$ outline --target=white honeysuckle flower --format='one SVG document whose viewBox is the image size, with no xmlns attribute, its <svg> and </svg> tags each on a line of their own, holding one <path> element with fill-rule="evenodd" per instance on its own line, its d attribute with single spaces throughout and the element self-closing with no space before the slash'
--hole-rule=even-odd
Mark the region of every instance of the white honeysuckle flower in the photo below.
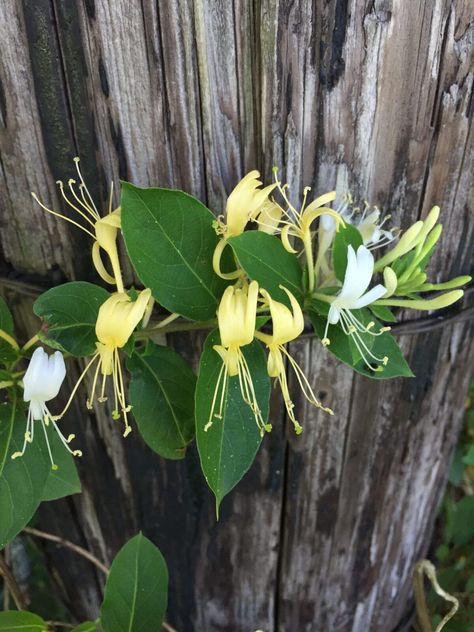
<svg viewBox="0 0 474 632">
<path fill-rule="evenodd" d="M 361 336 L 362 333 L 368 333 L 372 335 L 378 335 L 390 329 L 389 327 L 381 328 L 379 332 L 373 332 L 374 321 L 364 325 L 353 315 L 351 310 L 361 309 L 373 303 L 384 295 L 387 291 L 386 287 L 378 284 L 368 291 L 374 269 L 374 258 L 371 252 L 364 246 L 359 246 L 356 253 L 352 246 L 348 246 L 347 265 L 343 285 L 340 292 L 331 302 L 324 337 L 322 342 L 326 346 L 330 344 L 327 334 L 329 325 L 340 323 L 345 334 L 351 336 L 360 354 L 369 368 L 373 370 L 381 370 L 380 367 L 372 367 L 366 356 L 386 366 L 388 358 L 380 358 L 373 354 L 366 344 Z"/>
<path fill-rule="evenodd" d="M 23 447 L 21 451 L 12 454 L 12 459 L 23 456 L 28 442 L 32 444 L 34 436 L 34 425 L 36 421 L 41 421 L 48 451 L 53 469 L 57 469 L 53 459 L 46 428 L 51 421 L 62 442 L 69 452 L 75 456 L 82 456 L 81 451 L 70 449 L 68 444 L 76 437 L 72 433 L 66 439 L 62 434 L 45 403 L 56 397 L 58 393 L 66 375 L 66 369 L 63 356 L 60 351 L 56 351 L 50 356 L 40 347 L 34 351 L 23 379 L 24 393 L 23 398 L 25 402 L 29 402 L 29 406 L 26 431 L 25 431 Z"/>
<path fill-rule="evenodd" d="M 381 213 L 377 206 L 371 207 L 368 202 L 364 202 L 364 208 L 363 212 L 359 207 L 354 206 L 353 198 L 350 194 L 346 194 L 336 209 L 341 215 L 344 221 L 355 226 L 361 234 L 363 241 L 363 245 L 372 250 L 382 247 L 392 242 L 397 236 L 398 232 L 394 229 L 387 230 L 382 228 L 385 223 L 389 220 L 391 216 L 387 215 L 380 221 Z"/>
</svg>

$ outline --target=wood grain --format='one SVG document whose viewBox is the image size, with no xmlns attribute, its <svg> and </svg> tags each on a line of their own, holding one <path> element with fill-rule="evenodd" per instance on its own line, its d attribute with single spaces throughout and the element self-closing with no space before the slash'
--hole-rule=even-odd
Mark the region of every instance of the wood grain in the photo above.
<svg viewBox="0 0 474 632">
<path fill-rule="evenodd" d="M 95 197 L 105 203 L 110 183 L 124 177 L 141 186 L 176 186 L 198 196 L 218 214 L 224 208 L 226 196 L 242 175 L 257 166 L 270 178 L 272 165 L 278 165 L 296 203 L 302 185 L 320 192 L 333 188 L 380 206 L 403 229 L 439 203 L 445 229 L 432 273 L 434 279 L 473 271 L 473 55 L 474 12 L 470 0 L 351 0 L 276 2 L 272 0 L 123 1 L 6 0 L 0 4 L 0 179 L 2 274 L 47 287 L 74 277 L 98 281 L 89 264 L 90 243 L 76 230 L 44 214 L 29 196 L 32 189 L 55 208 L 61 208 L 54 181 L 71 177 L 73 156 L 78 154 Z M 183 462 L 166 462 L 153 455 L 135 434 L 124 442 L 105 409 L 88 412 L 79 399 L 68 422 L 81 437 L 85 457 L 80 463 L 84 494 L 41 507 L 39 522 L 43 529 L 66 535 L 108 564 L 126 539 L 141 529 L 161 547 L 170 568 L 169 622 L 179 631 L 246 632 L 260 628 L 266 632 L 311 631 L 355 632 L 405 630 L 413 613 L 411 575 L 416 560 L 426 552 L 451 453 L 462 420 L 463 402 L 472 369 L 473 325 L 468 321 L 401 339 L 417 378 L 373 383 L 336 363 L 316 341 L 300 341 L 291 348 L 325 403 L 337 411 L 332 418 L 296 401 L 305 432 L 297 438 L 286 428 L 279 394 L 273 398 L 273 431 L 248 475 L 223 505 L 221 522 L 215 524 L 212 498 L 205 486 L 194 447 Z M 60 581 L 59 590 L 74 617 L 97 617 L 103 579 L 85 562 L 47 544 L 48 561 Z M 7 291 L 24 338 L 35 330 L 30 297 Z M 169 341 L 195 365 L 203 337 L 180 335 Z"/>
</svg>

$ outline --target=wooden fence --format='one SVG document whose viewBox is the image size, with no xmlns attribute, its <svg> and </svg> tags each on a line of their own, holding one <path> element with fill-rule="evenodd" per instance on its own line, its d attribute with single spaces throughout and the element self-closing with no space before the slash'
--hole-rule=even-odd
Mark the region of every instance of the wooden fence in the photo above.
<svg viewBox="0 0 474 632">
<path fill-rule="evenodd" d="M 54 182 L 71 176 L 73 155 L 80 154 L 86 179 L 103 200 L 111 180 L 126 179 L 139 185 L 176 186 L 195 195 L 220 214 L 229 192 L 243 174 L 256 166 L 269 178 L 272 165 L 278 165 L 296 193 L 306 184 L 321 192 L 336 186 L 391 212 L 395 223 L 404 228 L 439 203 L 445 228 L 433 278 L 470 272 L 473 261 L 473 64 L 474 12 L 471 0 L 34 0 L 3 0 L 0 4 L 0 142 L 2 287 L 25 334 L 36 331 L 30 309 L 36 290 L 73 278 L 95 280 L 89 261 L 89 245 L 78 232 L 45 215 L 29 196 L 32 189 L 52 203 L 60 204 Z M 451 454 L 463 415 L 464 398 L 472 369 L 472 303 L 467 296 L 462 311 L 449 312 L 445 320 L 424 319 L 402 325 L 398 332 L 417 378 L 373 383 L 335 362 L 317 342 L 303 341 L 293 347 L 324 402 L 338 411 L 332 418 L 304 408 L 305 432 L 300 438 L 286 432 L 281 404 L 275 399 L 274 427 L 249 475 L 223 503 L 220 523 L 215 522 L 212 497 L 202 478 L 194 449 L 183 462 L 164 462 L 135 436 L 125 441 L 100 410 L 90 413 L 78 402 L 72 426 L 80 426 L 85 456 L 80 465 L 84 493 L 41 508 L 39 524 L 43 529 L 67 536 L 108 563 L 127 538 L 141 529 L 161 547 L 170 568 L 171 593 L 167 620 L 180 632 L 278 632 L 405 631 L 413 611 L 411 575 L 415 561 L 426 553 Z M 47 549 L 50 566 L 57 571 L 59 590 L 76 617 L 96 616 L 103 582 L 93 567 L 53 547 Z M 199 337 L 172 337 L 173 344 L 190 359 L 195 355 Z"/>
</svg>

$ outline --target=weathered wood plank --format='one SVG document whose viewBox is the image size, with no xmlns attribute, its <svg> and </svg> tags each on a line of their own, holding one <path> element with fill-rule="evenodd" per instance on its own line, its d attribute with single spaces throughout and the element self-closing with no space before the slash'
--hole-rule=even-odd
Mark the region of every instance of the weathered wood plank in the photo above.
<svg viewBox="0 0 474 632">
<path fill-rule="evenodd" d="M 471 271 L 473 262 L 472 119 L 473 12 L 468 0 L 405 3 L 400 0 L 295 2 L 198 0 L 70 3 L 65 0 L 41 0 L 35 3 L 7 1 L 0 5 L 0 34 L 5 45 L 0 61 L 2 249 L 11 270 L 41 274 L 46 284 L 88 274 L 90 243 L 34 205 L 28 192 L 35 189 L 48 203 L 59 204 L 53 179 L 71 177 L 71 157 L 78 152 L 98 197 L 104 200 L 110 180 L 121 177 L 142 185 L 178 186 L 202 198 L 217 213 L 222 212 L 227 194 L 246 170 L 260 166 L 268 178 L 275 163 L 296 196 L 304 184 L 321 191 L 336 186 L 389 210 L 404 228 L 438 202 L 443 207 L 445 232 L 433 275 Z M 424 552 L 462 412 L 462 401 L 468 379 L 469 325 L 459 324 L 442 332 L 402 340 L 418 378 L 374 385 L 336 364 L 316 342 L 295 344 L 292 349 L 325 403 L 337 411 L 334 417 L 316 413 L 297 400 L 305 432 L 298 438 L 289 431 L 283 440 L 281 401 L 274 398 L 274 428 L 250 473 L 223 506 L 221 522 L 215 525 L 213 502 L 200 473 L 194 449 L 183 462 L 165 462 L 155 456 L 133 434 L 125 443 L 103 408 L 89 414 L 79 399 L 66 424 L 81 425 L 85 456 L 80 466 L 85 494 L 41 508 L 42 526 L 69 535 L 108 563 L 127 537 L 142 529 L 162 548 L 171 570 L 169 620 L 178 630 L 273 631 L 330 629 L 361 631 L 393 628 L 410 614 L 410 573 L 415 558 Z M 69 557 L 49 547 L 50 564 L 62 574 L 64 597 L 76 617 L 97 616 L 102 580 L 92 568 L 72 565 Z M 31 302 L 16 299 L 15 311 L 25 336 L 35 330 L 30 318 Z M 172 339 L 179 351 L 195 362 L 201 339 L 188 336 Z"/>
</svg>

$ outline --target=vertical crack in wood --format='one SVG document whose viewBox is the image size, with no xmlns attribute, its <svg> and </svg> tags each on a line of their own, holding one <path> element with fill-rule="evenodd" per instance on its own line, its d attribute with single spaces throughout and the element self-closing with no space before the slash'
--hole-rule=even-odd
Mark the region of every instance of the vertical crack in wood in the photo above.
<svg viewBox="0 0 474 632">
<path fill-rule="evenodd" d="M 282 437 L 284 444 L 284 455 L 281 484 L 281 502 L 279 527 L 278 552 L 275 579 L 273 623 L 273 632 L 279 632 L 281 609 L 280 600 L 282 596 L 282 585 L 284 580 L 283 571 L 283 567 L 285 548 L 285 530 L 287 518 L 286 514 L 288 490 L 287 485 L 288 481 L 289 459 L 289 445 L 285 435 L 285 430 L 287 423 L 287 416 L 285 413 L 282 417 L 283 430 Z"/>
</svg>

